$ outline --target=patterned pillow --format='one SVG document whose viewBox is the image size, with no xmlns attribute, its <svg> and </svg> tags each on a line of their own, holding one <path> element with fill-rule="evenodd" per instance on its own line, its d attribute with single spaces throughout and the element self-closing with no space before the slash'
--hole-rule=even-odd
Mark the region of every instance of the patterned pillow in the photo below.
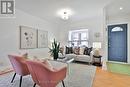
<svg viewBox="0 0 130 87">
<path fill-rule="evenodd" d="M 75 47 L 74 50 L 74 54 L 79 55 L 80 53 L 80 47 Z"/>
<path fill-rule="evenodd" d="M 70 54 L 75 52 L 73 52 L 73 47 L 67 47 L 66 45 L 66 54 Z"/>
<path fill-rule="evenodd" d="M 92 46 L 91 48 L 85 47 L 84 51 L 84 55 L 89 55 L 89 57 L 92 50 Z"/>
</svg>

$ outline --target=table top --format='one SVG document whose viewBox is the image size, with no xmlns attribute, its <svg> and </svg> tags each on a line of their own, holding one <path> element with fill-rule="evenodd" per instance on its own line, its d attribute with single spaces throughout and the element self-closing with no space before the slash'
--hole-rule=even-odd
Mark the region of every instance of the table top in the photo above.
<svg viewBox="0 0 130 87">
<path fill-rule="evenodd" d="M 68 66 L 67 65 L 67 64 L 62 62 L 51 60 L 49 60 L 50 64 L 55 68 L 61 69 L 60 68 Z"/>
</svg>

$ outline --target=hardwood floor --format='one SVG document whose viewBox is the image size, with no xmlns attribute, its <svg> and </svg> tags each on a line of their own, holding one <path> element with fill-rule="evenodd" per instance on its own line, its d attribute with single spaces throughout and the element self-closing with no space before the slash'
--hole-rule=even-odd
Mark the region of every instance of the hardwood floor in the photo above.
<svg viewBox="0 0 130 87">
<path fill-rule="evenodd" d="M 96 73 L 93 84 L 93 87 L 130 87 L 130 76 L 120 74 L 114 73 L 109 72 L 101 69 L 102 68 L 97 67 Z"/>
</svg>

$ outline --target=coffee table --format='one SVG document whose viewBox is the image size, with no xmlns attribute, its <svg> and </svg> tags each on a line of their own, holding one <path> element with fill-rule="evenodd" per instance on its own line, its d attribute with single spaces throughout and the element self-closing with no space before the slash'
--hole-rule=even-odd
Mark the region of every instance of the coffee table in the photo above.
<svg viewBox="0 0 130 87">
<path fill-rule="evenodd" d="M 74 60 L 74 58 L 70 58 L 64 57 L 66 58 L 59 58 L 56 60 L 64 63 L 68 63 L 66 64 L 73 62 Z"/>
</svg>

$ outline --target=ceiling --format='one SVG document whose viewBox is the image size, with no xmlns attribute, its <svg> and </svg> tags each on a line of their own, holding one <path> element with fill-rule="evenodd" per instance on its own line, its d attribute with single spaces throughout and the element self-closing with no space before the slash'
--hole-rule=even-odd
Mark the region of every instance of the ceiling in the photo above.
<svg viewBox="0 0 130 87">
<path fill-rule="evenodd" d="M 108 17 L 121 16 L 130 16 L 130 0 L 118 0 L 118 4 L 117 1 L 115 1 L 111 3 L 107 6 L 106 7 L 106 12 Z M 120 10 L 120 7 L 124 9 Z"/>
<path fill-rule="evenodd" d="M 69 8 L 75 13 L 71 16 L 70 20 L 75 21 L 77 21 L 89 18 L 90 17 L 97 16 L 95 15 L 100 15 L 100 10 L 102 9 L 113 0 L 16 0 L 16 9 L 19 9 L 28 13 L 32 15 L 37 16 L 43 19 L 47 20 L 51 22 L 55 22 L 64 21 L 60 19 L 61 18 L 57 16 L 57 11 L 63 8 Z"/>
</svg>

